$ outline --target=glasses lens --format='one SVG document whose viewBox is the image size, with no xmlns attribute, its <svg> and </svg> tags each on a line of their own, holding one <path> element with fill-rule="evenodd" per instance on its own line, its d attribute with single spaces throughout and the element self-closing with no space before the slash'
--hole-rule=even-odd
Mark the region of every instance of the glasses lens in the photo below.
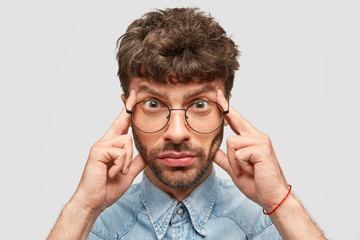
<svg viewBox="0 0 360 240">
<path fill-rule="evenodd" d="M 135 105 L 132 111 L 132 119 L 133 123 L 136 127 L 142 131 L 147 132 L 155 132 L 160 130 L 168 123 L 169 110 L 166 105 L 161 102 L 156 100 L 151 99 L 149 100 L 145 100 L 140 102 Z"/>
<path fill-rule="evenodd" d="M 190 127 L 194 130 L 201 133 L 209 133 L 217 129 L 223 122 L 223 111 L 220 105 L 215 102 L 210 101 L 198 100 L 188 107 L 186 113 L 187 117 L 187 121 Z"/>
</svg>

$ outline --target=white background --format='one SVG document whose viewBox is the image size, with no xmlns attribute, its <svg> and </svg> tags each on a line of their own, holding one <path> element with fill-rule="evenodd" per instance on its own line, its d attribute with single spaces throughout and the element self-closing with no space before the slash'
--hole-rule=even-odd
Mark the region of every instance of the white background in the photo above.
<svg viewBox="0 0 360 240">
<path fill-rule="evenodd" d="M 1 165 L 0 169 L 1 239 L 45 239 L 63 206 L 69 199 L 76 188 L 91 145 L 103 135 L 122 108 L 115 56 L 115 42 L 133 20 L 151 9 L 179 6 L 197 6 L 213 15 L 238 44 L 242 54 L 233 92 L 232 104 L 256 127 L 270 136 L 288 181 L 309 211 L 328 235 L 334 239 L 359 239 L 359 182 L 359 149 L 360 119 L 359 115 L 360 17 L 360 0 L 316 1 L 174 1 L 33 1 L 23 1 L 0 2 L 0 100 L 1 108 L 0 141 Z"/>
</svg>

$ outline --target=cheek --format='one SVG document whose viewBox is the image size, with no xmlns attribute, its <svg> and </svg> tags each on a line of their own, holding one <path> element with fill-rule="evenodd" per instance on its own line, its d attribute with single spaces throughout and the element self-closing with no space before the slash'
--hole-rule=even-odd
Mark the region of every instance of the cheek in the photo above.
<svg viewBox="0 0 360 240">
<path fill-rule="evenodd" d="M 219 137 L 223 137 L 222 136 L 220 133 L 221 136 L 219 136 L 219 133 L 211 133 L 213 134 L 208 134 L 200 136 L 193 141 L 192 143 L 196 146 L 203 149 L 207 155 L 209 152 L 214 150 L 212 148 L 218 147 L 218 145 Z"/>
<path fill-rule="evenodd" d="M 208 150 L 211 146 L 211 142 L 212 144 L 213 137 L 210 138 L 210 136 L 206 137 L 208 138 L 203 138 L 199 139 L 196 143 L 197 146 L 198 144 L 198 146 Z"/>
<path fill-rule="evenodd" d="M 144 147 L 148 148 L 146 149 L 151 149 L 161 144 L 162 135 L 158 133 L 146 133 L 142 132 L 135 128 L 132 128 L 132 132 L 134 137 L 135 142 L 136 141 Z"/>
<path fill-rule="evenodd" d="M 211 144 L 211 149 L 210 149 L 212 153 L 213 154 L 220 146 L 222 142 L 224 133 L 224 129 L 222 126 L 217 133 L 213 137 L 210 146 Z"/>
</svg>

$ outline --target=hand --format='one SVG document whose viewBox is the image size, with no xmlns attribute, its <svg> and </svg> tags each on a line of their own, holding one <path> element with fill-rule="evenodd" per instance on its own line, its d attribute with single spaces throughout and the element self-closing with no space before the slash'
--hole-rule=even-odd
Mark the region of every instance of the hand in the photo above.
<svg viewBox="0 0 360 240">
<path fill-rule="evenodd" d="M 279 164 L 269 137 L 255 128 L 231 106 L 229 106 L 229 113 L 225 115 L 225 119 L 232 129 L 236 136 L 232 136 L 227 139 L 227 155 L 219 149 L 214 157 L 214 161 L 228 173 L 238 188 L 250 199 L 264 208 L 266 212 L 272 211 L 281 201 L 288 192 L 288 185 Z M 217 101 L 227 110 L 228 103 L 220 89 L 218 90 L 217 97 Z"/>
<path fill-rule="evenodd" d="M 117 201 L 126 191 L 131 185 L 136 176 L 143 170 L 146 165 L 142 158 L 139 154 L 132 161 L 133 149 L 132 140 L 131 136 L 127 134 L 131 118 L 124 107 L 120 114 L 106 133 L 101 139 L 92 146 L 83 174 L 78 187 L 71 201 L 75 201 L 82 207 L 92 214 L 100 214 L 103 210 Z M 136 99 L 136 94 L 134 89 L 127 100 L 127 107 L 131 109 L 135 103 Z"/>
</svg>

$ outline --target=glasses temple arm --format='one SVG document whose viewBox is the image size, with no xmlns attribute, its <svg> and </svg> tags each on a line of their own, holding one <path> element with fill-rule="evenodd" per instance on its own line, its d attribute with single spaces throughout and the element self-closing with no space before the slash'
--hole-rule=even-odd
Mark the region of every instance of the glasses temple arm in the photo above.
<svg viewBox="0 0 360 240">
<path fill-rule="evenodd" d="M 228 110 L 224 111 L 223 110 L 223 114 L 228 114 L 229 112 L 229 101 L 228 102 L 228 109 L 227 107 Z"/>
<path fill-rule="evenodd" d="M 131 114 L 132 114 L 132 110 L 128 110 L 125 104 L 126 113 Z"/>
</svg>

